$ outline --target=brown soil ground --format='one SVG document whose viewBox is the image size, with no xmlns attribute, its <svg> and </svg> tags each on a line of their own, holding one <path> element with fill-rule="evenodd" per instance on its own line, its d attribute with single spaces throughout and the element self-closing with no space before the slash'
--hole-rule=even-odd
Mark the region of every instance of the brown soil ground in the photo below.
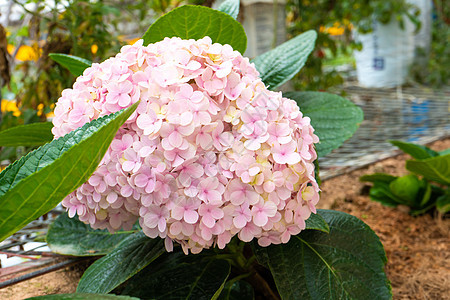
<svg viewBox="0 0 450 300">
<path fill-rule="evenodd" d="M 367 195 L 367 188 L 364 183 L 359 182 L 360 176 L 377 172 L 384 172 L 394 175 L 406 175 L 405 160 L 409 158 L 406 154 L 385 160 L 356 171 L 325 181 L 322 185 L 322 194 L 319 208 L 334 209 L 349 213 L 363 220 L 376 232 L 384 246 L 388 260 L 386 271 L 392 286 L 394 299 L 421 299 L 440 300 L 450 299 L 450 219 L 444 219 L 439 216 L 426 215 L 418 217 L 408 215 L 406 207 L 391 208 L 385 207 L 378 203 L 371 201 Z M 86 266 L 78 266 L 69 268 L 37 277 L 0 290 L 0 299 L 23 299 L 34 296 L 59 293 L 70 293 L 75 292 L 76 286 Z M 435 150 L 443 150 L 450 147 L 450 139 L 434 142 L 430 147 Z"/>
</svg>

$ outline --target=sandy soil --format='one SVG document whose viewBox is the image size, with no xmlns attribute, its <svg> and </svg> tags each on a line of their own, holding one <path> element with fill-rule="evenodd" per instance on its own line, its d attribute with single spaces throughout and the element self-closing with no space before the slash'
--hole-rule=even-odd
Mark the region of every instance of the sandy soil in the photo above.
<svg viewBox="0 0 450 300">
<path fill-rule="evenodd" d="M 389 208 L 370 200 L 367 194 L 368 188 L 358 180 L 361 175 L 377 172 L 385 172 L 394 175 L 402 175 L 407 173 L 404 167 L 405 160 L 410 158 L 406 155 L 399 155 L 345 175 L 325 181 L 322 185 L 323 190 L 319 207 L 343 211 L 356 216 L 366 222 L 379 236 L 385 248 L 388 259 L 386 270 L 389 280 L 391 281 L 394 299 L 420 299 L 441 300 L 450 299 L 450 268 L 448 263 L 450 259 L 450 219 L 444 219 L 440 216 L 425 215 L 418 217 L 412 217 L 407 214 L 407 207 Z M 87 265 L 82 265 L 44 275 L 0 290 L 0 299 L 9 299 L 18 300 L 33 296 L 60 293 L 70 293 L 75 292 L 77 283 Z M 434 142 L 431 146 L 434 150 L 443 150 L 450 147 L 450 139 Z"/>
</svg>

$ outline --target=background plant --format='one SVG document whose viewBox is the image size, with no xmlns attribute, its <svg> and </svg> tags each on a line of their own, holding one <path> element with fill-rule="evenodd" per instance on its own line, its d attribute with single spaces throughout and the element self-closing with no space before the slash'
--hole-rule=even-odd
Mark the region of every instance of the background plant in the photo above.
<svg viewBox="0 0 450 300">
<path fill-rule="evenodd" d="M 432 35 L 431 49 L 429 54 L 425 53 L 423 49 L 418 49 L 418 54 L 427 58 L 425 67 L 420 64 L 412 66 L 412 75 L 415 80 L 420 83 L 437 88 L 448 85 L 450 78 L 450 71 L 448 67 L 450 64 L 450 48 L 447 46 L 450 42 L 450 21 L 448 16 L 450 15 L 450 6 L 443 1 L 437 0 L 433 1 L 434 5 Z"/>
<path fill-rule="evenodd" d="M 375 20 L 384 24 L 393 19 L 399 21 L 402 27 L 406 17 L 418 24 L 417 16 L 419 12 L 405 0 L 345 0 L 341 1 L 331 0 L 291 0 L 287 2 L 288 16 L 288 32 L 294 36 L 309 29 L 315 29 L 318 33 L 317 46 L 314 53 L 308 61 L 303 72 L 295 76 L 295 88 L 301 89 L 305 88 L 319 90 L 325 90 L 330 87 L 344 82 L 340 73 L 332 69 L 327 71 L 324 65 L 325 57 L 335 59 L 339 57 L 351 63 L 350 55 L 354 49 L 361 49 L 361 45 L 352 40 L 352 30 L 356 30 L 362 33 L 370 33 L 373 29 L 373 24 Z"/>
<path fill-rule="evenodd" d="M 410 214 L 415 215 L 419 215 L 437 209 L 442 215 L 450 211 L 450 194 L 449 190 L 450 180 L 450 153 L 449 149 L 439 152 L 434 151 L 427 147 L 399 141 L 391 141 L 391 143 L 414 158 L 406 162 L 406 169 L 412 173 L 409 175 L 398 177 L 383 173 L 362 176 L 359 180 L 374 183 L 370 190 L 370 198 L 387 206 L 395 207 L 399 205 L 407 205 L 410 209 Z"/>
<path fill-rule="evenodd" d="M 57 253 L 82 256 L 105 255 L 91 266 L 82 277 L 78 287 L 78 292 L 103 294 L 111 292 L 145 298 L 176 299 L 253 299 L 256 295 L 265 299 L 337 299 L 350 298 L 391 299 L 390 287 L 383 269 L 386 259 L 382 245 L 373 231 L 360 220 L 342 212 L 320 210 L 306 221 L 306 229 L 286 244 L 261 247 L 254 243 L 244 243 L 235 239 L 223 250 L 214 249 L 204 250 L 200 255 L 184 255 L 179 247 L 175 247 L 174 253 L 165 253 L 162 239 L 150 239 L 143 234 L 138 226 L 129 231 L 113 234 L 99 230 L 94 230 L 74 218 L 70 219 L 66 214 L 61 215 L 50 228 L 47 240 L 50 247 Z M 118 128 L 135 109 L 136 105 L 128 109 L 93 121 L 59 139 L 55 140 L 15 162 L 0 174 L 0 235 L 3 239 L 39 214 L 49 210 L 92 174 Z M 353 134 L 362 119 L 362 111 L 346 99 L 325 93 L 309 92 L 305 93 L 291 92 L 289 98 L 296 100 L 304 114 L 309 117 L 321 140 L 318 155 L 322 156 L 337 148 Z M 314 45 L 315 35 L 310 33 L 298 37 L 254 60 L 264 82 L 274 88 L 293 76 L 299 71 Z M 159 38 L 170 35 L 177 35 L 183 38 L 198 38 L 204 35 L 208 27 L 193 29 L 189 26 L 205 16 L 194 7 L 188 6 L 171 13 L 170 17 L 191 15 L 186 24 L 179 24 L 176 30 L 161 25 L 168 21 L 169 15 L 164 16 L 152 25 L 150 29 L 158 28 L 162 34 Z M 207 15 L 216 14 L 230 25 L 241 26 L 231 18 L 212 10 L 207 10 Z M 230 14 L 236 10 L 237 1 L 229 1 L 221 10 Z M 74 58 L 67 65 L 74 71 L 86 63 Z M 22 138 L 9 134 L 8 139 L 20 143 Z M 87 297 L 85 293 L 66 297 Z M 237 39 L 240 46 L 245 37 L 241 36 Z M 153 30 L 145 38 L 151 39 Z M 100 295 L 89 295 L 94 299 Z"/>
</svg>

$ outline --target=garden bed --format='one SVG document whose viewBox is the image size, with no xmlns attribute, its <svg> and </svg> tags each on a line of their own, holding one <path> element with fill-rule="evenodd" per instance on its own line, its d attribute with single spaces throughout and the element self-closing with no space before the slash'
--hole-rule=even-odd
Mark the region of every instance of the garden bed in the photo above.
<svg viewBox="0 0 450 300">
<path fill-rule="evenodd" d="M 443 219 L 429 214 L 418 217 L 412 217 L 408 215 L 406 207 L 391 208 L 385 207 L 376 202 L 370 201 L 366 184 L 359 182 L 359 177 L 365 174 L 371 174 L 375 172 L 385 172 L 394 175 L 402 175 L 406 173 L 404 166 L 408 155 L 400 155 L 371 165 L 365 168 L 340 176 L 325 181 L 321 187 L 323 191 L 319 205 L 320 208 L 340 210 L 356 216 L 368 224 L 378 235 L 385 248 L 388 260 L 386 269 L 389 280 L 391 281 L 394 299 L 450 299 L 450 271 L 448 267 L 448 262 L 450 258 L 450 219 Z M 38 295 L 75 292 L 76 286 L 87 264 L 83 263 L 81 265 L 43 275 L 0 290 L 0 299 L 21 299 Z M 430 147 L 435 150 L 443 150 L 450 147 L 450 138 L 434 142 Z"/>
</svg>

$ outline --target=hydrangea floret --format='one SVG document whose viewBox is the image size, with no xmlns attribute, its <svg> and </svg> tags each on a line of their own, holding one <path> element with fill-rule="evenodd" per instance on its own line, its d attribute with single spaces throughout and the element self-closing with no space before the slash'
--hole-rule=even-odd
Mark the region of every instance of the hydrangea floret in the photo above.
<svg viewBox="0 0 450 300">
<path fill-rule="evenodd" d="M 317 157 L 314 146 L 318 141 L 308 117 L 303 116 L 295 101 L 283 97 L 280 92 L 268 91 L 253 64 L 230 46 L 213 43 L 209 37 L 198 40 L 184 40 L 175 37 L 145 46 L 141 40 L 132 45 L 124 46 L 119 54 L 99 64 L 95 63 L 78 78 L 72 88 L 64 90 L 55 108 L 53 135 L 60 137 L 92 120 L 118 111 L 140 101 L 136 110 L 118 132 L 98 167 L 90 179 L 63 200 L 62 205 L 67 208 L 70 217 L 78 215 L 80 220 L 98 229 L 106 228 L 112 232 L 122 229 L 129 230 L 137 220 L 147 236 L 164 238 L 168 252 L 172 249 L 174 241 L 180 244 L 185 252 L 197 253 L 215 245 L 223 249 L 235 234 L 244 243 L 256 238 L 261 246 L 284 243 L 305 228 L 305 220 L 316 211 L 315 206 L 319 199 L 319 188 L 314 175 L 314 161 Z"/>
</svg>

